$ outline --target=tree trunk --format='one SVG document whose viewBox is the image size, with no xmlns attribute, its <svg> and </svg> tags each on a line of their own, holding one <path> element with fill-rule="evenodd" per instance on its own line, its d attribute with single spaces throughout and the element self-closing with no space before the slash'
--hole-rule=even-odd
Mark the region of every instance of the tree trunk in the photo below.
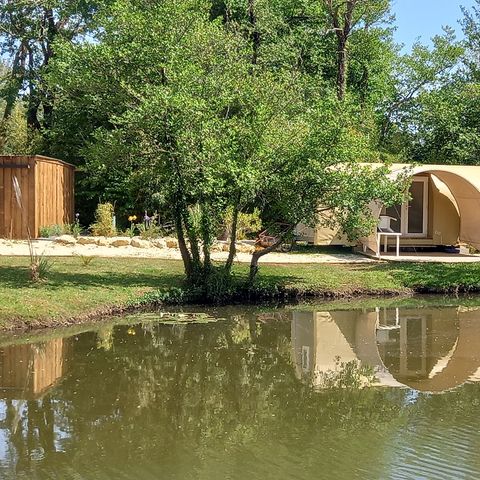
<svg viewBox="0 0 480 480">
<path fill-rule="evenodd" d="M 212 268 L 210 248 L 211 248 L 213 238 L 209 212 L 207 206 L 204 206 L 201 211 L 201 230 L 203 246 L 203 267 L 205 279 L 210 275 Z"/>
<path fill-rule="evenodd" d="M 177 208 L 175 211 L 175 226 L 179 247 L 179 248 L 184 266 L 185 273 L 187 277 L 187 280 L 191 281 L 194 274 L 194 270 L 191 255 L 186 244 L 181 216 L 181 215 Z"/>
<path fill-rule="evenodd" d="M 27 110 L 27 125 L 31 128 L 35 130 L 40 130 L 41 125 L 38 119 L 38 111 L 41 101 L 39 97 L 38 87 L 35 83 L 35 79 L 33 77 L 34 73 L 34 57 L 32 49 L 29 47 L 27 47 L 28 53 L 29 75 L 28 84 L 29 82 L 29 98 Z"/>
<path fill-rule="evenodd" d="M 53 95 L 49 92 L 44 92 L 43 97 L 43 124 L 44 128 L 48 130 L 52 127 L 53 123 L 54 101 Z"/>
<path fill-rule="evenodd" d="M 343 101 L 345 97 L 346 91 L 347 60 L 346 41 L 342 34 L 338 36 L 337 47 L 338 47 L 337 58 L 337 95 L 339 100 Z"/>
<path fill-rule="evenodd" d="M 234 259 L 236 254 L 236 250 L 237 230 L 239 214 L 239 208 L 237 204 L 234 208 L 231 229 L 230 238 L 229 255 L 226 262 L 225 266 L 226 272 L 230 273 L 232 268 Z"/>
<path fill-rule="evenodd" d="M 25 75 L 26 49 L 23 41 L 17 52 L 16 52 L 12 66 L 11 74 L 6 91 L 5 102 L 6 102 L 3 117 L 4 121 L 9 118 L 13 110 L 13 108 L 18 97 L 18 94 L 22 87 L 23 80 Z"/>
<path fill-rule="evenodd" d="M 348 49 L 348 41 L 351 34 L 353 22 L 353 16 L 358 0 L 346 0 L 345 5 L 345 12 L 341 13 L 340 4 L 331 0 L 323 0 L 331 19 L 333 29 L 337 37 L 337 97 L 341 102 L 345 98 L 347 82 L 348 58 L 347 47 Z"/>
<path fill-rule="evenodd" d="M 256 9 L 255 0 L 248 0 L 248 15 L 249 21 L 251 28 L 252 54 L 252 64 L 257 66 L 258 59 L 258 55 L 260 44 L 261 36 L 260 38 L 260 33 L 257 28 L 257 24 Z"/>
<path fill-rule="evenodd" d="M 249 272 L 249 284 L 252 285 L 258 272 L 258 263 L 260 258 L 265 255 L 276 250 L 284 241 L 287 236 L 293 232 L 294 227 L 290 227 L 287 231 L 283 232 L 278 238 L 276 242 L 270 246 L 261 250 L 255 251 L 252 255 Z"/>
</svg>

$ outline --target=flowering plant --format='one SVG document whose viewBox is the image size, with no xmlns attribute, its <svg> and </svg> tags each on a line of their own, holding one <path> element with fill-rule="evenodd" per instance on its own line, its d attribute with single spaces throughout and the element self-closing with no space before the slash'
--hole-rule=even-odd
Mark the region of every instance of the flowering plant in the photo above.
<svg viewBox="0 0 480 480">
<path fill-rule="evenodd" d="M 137 219 L 137 216 L 135 215 L 130 215 L 128 218 L 129 223 L 130 221 L 130 227 L 126 229 L 125 234 L 131 237 L 135 236 L 135 231 L 137 227 L 138 226 L 134 223 Z"/>
</svg>

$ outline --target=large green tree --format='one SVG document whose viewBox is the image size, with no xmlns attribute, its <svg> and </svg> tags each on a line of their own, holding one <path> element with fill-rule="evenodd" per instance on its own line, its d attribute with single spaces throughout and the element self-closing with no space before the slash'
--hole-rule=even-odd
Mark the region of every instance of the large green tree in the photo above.
<svg viewBox="0 0 480 480">
<path fill-rule="evenodd" d="M 55 94 L 47 85 L 45 78 L 49 65 L 55 54 L 55 42 L 59 39 L 72 42 L 88 35 L 90 23 L 94 14 L 103 0 L 14 0 L 0 2 L 0 51 L 3 58 L 9 62 L 11 68 L 3 75 L 0 96 L 4 100 L 3 119 L 7 120 L 12 114 L 16 103 L 20 98 L 24 98 L 26 109 L 26 120 L 29 128 L 36 130 L 48 129 L 52 126 Z"/>
<path fill-rule="evenodd" d="M 395 64 L 391 95 L 387 97 L 381 106 L 380 141 L 381 146 L 394 153 L 401 153 L 411 158 L 414 156 L 414 144 L 424 142 L 419 132 L 424 128 L 426 120 L 425 116 L 432 115 L 430 110 L 432 98 L 443 89 L 453 92 L 452 86 L 458 75 L 460 60 L 464 50 L 463 46 L 456 40 L 453 30 L 446 28 L 444 34 L 436 36 L 432 39 L 433 46 L 430 48 L 419 43 L 414 44 L 411 52 L 397 57 Z"/>
<path fill-rule="evenodd" d="M 75 46 L 67 42 L 60 48 L 51 79 L 67 107 L 81 97 L 84 107 L 102 111 L 106 121 L 97 128 L 84 152 L 91 175 L 99 177 L 124 170 L 127 180 L 141 184 L 173 218 L 188 280 L 206 290 L 207 296 L 218 288 L 220 279 L 228 281 L 235 252 L 236 214 L 250 204 L 260 205 L 286 226 L 278 232 L 278 243 L 288 236 L 299 221 L 314 224 L 318 219 L 319 205 L 335 211 L 347 233 L 358 234 L 372 228 L 367 204 L 374 199 L 397 200 L 398 187 L 386 179 L 385 172 L 362 167 L 358 161 L 374 158 L 367 139 L 357 127 L 358 112 L 354 105 L 336 100 L 334 91 L 312 82 L 301 68 L 264 65 L 256 51 L 256 37 L 245 33 L 237 25 L 211 19 L 211 3 L 204 0 L 167 1 L 153 4 L 142 0 L 121 1 L 98 18 L 100 28 L 94 41 Z M 210 249 L 225 211 L 229 206 L 234 210 L 229 260 L 220 269 L 214 268 L 210 258 Z M 250 276 L 253 282 L 259 257 L 274 249 L 275 245 L 253 255 Z"/>
</svg>

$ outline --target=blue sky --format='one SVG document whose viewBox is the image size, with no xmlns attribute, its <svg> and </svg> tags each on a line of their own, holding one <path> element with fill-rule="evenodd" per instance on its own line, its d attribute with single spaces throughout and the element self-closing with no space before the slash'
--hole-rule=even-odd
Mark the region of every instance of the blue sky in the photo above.
<svg viewBox="0 0 480 480">
<path fill-rule="evenodd" d="M 395 33 L 396 42 L 405 44 L 405 48 L 409 50 L 411 46 L 418 37 L 421 37 L 421 43 L 428 43 L 431 37 L 442 32 L 442 25 L 448 25 L 454 28 L 458 33 L 459 39 L 463 35 L 458 20 L 462 18 L 461 5 L 470 8 L 475 3 L 474 0 L 392 0 L 393 6 L 392 10 L 396 17 L 396 22 L 397 30 Z"/>
</svg>

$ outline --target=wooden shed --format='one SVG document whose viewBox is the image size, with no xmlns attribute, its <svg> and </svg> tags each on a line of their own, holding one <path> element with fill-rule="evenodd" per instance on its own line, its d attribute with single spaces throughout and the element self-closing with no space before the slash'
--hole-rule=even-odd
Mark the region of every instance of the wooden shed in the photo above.
<svg viewBox="0 0 480 480">
<path fill-rule="evenodd" d="M 29 232 L 32 238 L 38 237 L 40 228 L 44 226 L 71 224 L 74 220 L 74 177 L 75 167 L 62 161 L 44 156 L 34 155 L 36 156 L 0 156 L 0 238 L 27 239 Z M 19 206 L 16 197 L 14 187 L 15 177 L 21 190 L 23 209 Z"/>
<path fill-rule="evenodd" d="M 48 341 L 35 344 L 23 344 L 0 347 L 0 397 L 4 398 L 32 400 L 41 397 L 66 374 L 71 345 L 68 339 L 58 338 Z"/>
</svg>

